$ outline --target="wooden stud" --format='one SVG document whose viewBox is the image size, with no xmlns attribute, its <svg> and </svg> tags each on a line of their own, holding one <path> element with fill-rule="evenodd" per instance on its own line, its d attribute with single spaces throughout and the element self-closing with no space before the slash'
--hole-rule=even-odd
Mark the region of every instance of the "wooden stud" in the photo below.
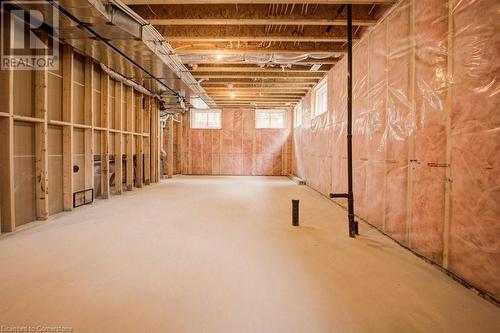
<svg viewBox="0 0 500 333">
<path fill-rule="evenodd" d="M 408 137 L 408 149 L 407 172 L 406 210 L 406 217 L 405 232 L 406 242 L 409 247 L 411 247 L 411 232 L 413 216 L 413 168 L 415 157 L 415 133 L 413 129 Z M 415 0 L 410 0 L 409 14 L 410 32 L 410 54 L 408 91 L 408 95 L 411 105 L 411 110 L 412 120 L 416 127 L 416 116 L 415 114 L 416 110 L 415 91 L 416 69 L 416 61 L 415 16 Z"/>
<path fill-rule="evenodd" d="M 182 170 L 182 160 L 183 156 L 182 152 L 183 138 L 183 121 L 184 117 L 181 115 L 179 118 L 179 123 L 177 124 L 178 128 L 177 135 L 177 167 L 175 173 L 182 173 L 181 168 Z"/>
<path fill-rule="evenodd" d="M 133 151 L 133 134 L 127 134 L 126 137 L 126 181 L 127 191 L 133 191 L 134 177 Z M 134 98 L 134 90 L 130 87 L 126 87 L 126 106 L 127 104 L 126 113 L 126 130 L 129 132 L 133 132 L 133 122 Z"/>
<path fill-rule="evenodd" d="M 15 209 L 15 204 L 14 167 L 14 139 L 13 134 L 14 130 L 13 107 L 13 71 L 10 69 L 2 69 L 0 72 L 0 112 L 9 116 L 0 118 L 0 142 L 3 142 L 0 146 L 0 208 L 1 232 L 11 232 L 15 230 L 15 222 L 16 218 Z M 4 20 L 4 28 L 8 30 L 9 24 L 8 18 Z"/>
<path fill-rule="evenodd" d="M 151 165 L 150 161 L 151 157 L 151 147 L 150 145 L 151 141 L 151 137 L 147 136 L 144 140 L 143 146 L 144 148 L 144 167 L 145 181 L 145 185 L 150 185 L 151 179 Z M 150 133 L 151 125 L 151 96 L 145 96 L 145 111 L 144 128 L 145 132 Z"/>
<path fill-rule="evenodd" d="M 388 170 L 388 141 L 387 137 L 384 141 L 384 161 L 383 184 L 383 189 L 382 222 L 382 230 L 385 232 L 387 229 L 387 190 L 388 184 L 387 180 Z M 387 106 L 389 99 L 389 75 L 388 77 L 389 59 L 390 48 L 389 45 L 389 32 L 388 25 L 389 17 L 384 21 L 386 37 L 386 42 L 385 71 L 385 110 L 385 126 L 387 126 L 387 114 L 389 110 Z"/>
<path fill-rule="evenodd" d="M 157 129 L 155 132 L 156 138 L 155 137 L 156 149 L 155 153 L 156 175 L 156 181 L 159 182 L 160 180 L 160 169 L 161 171 L 160 165 L 161 161 L 160 156 L 161 138 L 160 134 L 162 133 L 161 130 L 160 123 L 159 106 L 160 105 L 156 104 L 155 121 L 155 125 Z"/>
<path fill-rule="evenodd" d="M 73 208 L 73 107 L 74 103 L 73 80 L 73 50 L 70 46 L 65 44 L 63 48 L 62 63 L 62 112 L 62 120 L 69 123 L 71 125 L 63 127 L 63 207 L 64 211 L 71 211 Z"/>
<path fill-rule="evenodd" d="M 446 110 L 446 160 L 445 183 L 444 221 L 443 230 L 443 267 L 447 269 L 449 268 L 449 243 L 451 219 L 451 202 L 452 180 L 451 168 L 452 156 L 452 143 L 451 139 L 452 117 L 453 93 L 453 72 L 454 66 L 453 57 L 454 39 L 453 37 L 455 33 L 454 28 L 454 13 L 453 11 L 455 7 L 454 0 L 448 0 L 448 22 L 447 45 L 447 87 Z"/>
<path fill-rule="evenodd" d="M 36 201 L 36 215 L 38 220 L 46 220 L 49 215 L 49 199 L 48 176 L 48 129 L 47 116 L 48 112 L 47 108 L 48 104 L 48 68 L 35 70 L 35 117 L 43 120 L 43 122 L 35 124 L 35 159 L 36 185 L 35 189 Z"/>
<path fill-rule="evenodd" d="M 105 130 L 101 134 L 101 198 L 105 199 L 109 199 L 109 184 L 110 180 L 109 163 L 109 123 L 109 98 L 110 81 L 109 76 L 106 72 L 101 72 L 101 125 Z"/>
<path fill-rule="evenodd" d="M 137 136 L 136 139 L 136 186 L 141 189 L 143 185 L 143 140 L 142 136 Z M 136 131 L 142 135 L 143 131 L 143 105 L 142 101 L 143 95 L 137 92 L 135 101 Z"/>
<path fill-rule="evenodd" d="M 116 81 L 115 84 L 115 125 L 118 132 L 115 133 L 114 139 L 115 161 L 114 165 L 115 175 L 115 194 L 122 194 L 123 188 L 123 164 L 122 135 L 121 131 L 122 129 L 123 96 L 123 83 Z"/>
<path fill-rule="evenodd" d="M 94 132 L 93 128 L 94 124 L 94 118 L 93 77 L 94 74 L 93 69 L 94 64 L 92 58 L 86 56 L 85 60 L 84 75 L 85 88 L 84 86 L 84 124 L 91 127 L 84 129 L 85 145 L 84 154 L 85 164 L 85 190 L 94 189 Z"/>
<path fill-rule="evenodd" d="M 156 101 L 153 99 L 151 99 L 150 108 L 150 176 L 150 180 L 154 183 L 156 179 L 155 172 L 155 162 L 154 164 L 155 158 L 154 159 L 155 150 L 155 146 L 154 139 L 155 137 L 154 132 L 155 128 L 154 124 L 155 112 L 155 107 Z"/>
<path fill-rule="evenodd" d="M 167 159 L 168 163 L 167 172 L 167 176 L 168 178 L 172 178 L 173 174 L 173 160 L 174 156 L 173 151 L 174 129 L 174 125 L 173 116 L 169 119 L 168 124 L 168 134 Z M 203 158 L 203 153 L 202 156 Z"/>
</svg>

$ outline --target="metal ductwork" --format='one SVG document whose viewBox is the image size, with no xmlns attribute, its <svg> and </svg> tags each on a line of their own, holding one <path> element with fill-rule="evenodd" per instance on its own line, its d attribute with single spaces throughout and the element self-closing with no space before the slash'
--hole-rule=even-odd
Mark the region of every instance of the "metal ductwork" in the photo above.
<svg viewBox="0 0 500 333">
<path fill-rule="evenodd" d="M 149 93 L 164 96 L 172 96 L 176 98 L 188 99 L 192 92 L 201 98 L 209 105 L 214 105 L 214 103 L 190 73 L 170 46 L 153 26 L 149 24 L 120 1 L 116 0 L 82 0 L 76 1 L 64 0 L 58 2 L 46 1 L 60 12 L 59 19 L 59 38 L 80 52 L 93 58 L 112 71 L 120 75 L 130 84 L 144 87 Z M 44 15 L 51 17 L 50 6 L 40 6 L 40 1 L 20 1 L 19 7 L 25 9 L 33 9 L 45 11 Z"/>
</svg>

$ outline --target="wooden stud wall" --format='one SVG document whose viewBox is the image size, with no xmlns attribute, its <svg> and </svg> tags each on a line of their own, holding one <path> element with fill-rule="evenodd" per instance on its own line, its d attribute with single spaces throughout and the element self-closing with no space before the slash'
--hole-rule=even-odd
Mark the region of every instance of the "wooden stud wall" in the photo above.
<svg viewBox="0 0 500 333">
<path fill-rule="evenodd" d="M 159 181 L 159 114 L 156 100 L 112 79 L 90 58 L 79 55 L 69 46 L 63 45 L 60 70 L 39 70 L 23 75 L 32 86 L 22 89 L 15 89 L 13 70 L 0 71 L 0 170 L 0 229 L 1 233 L 14 231 L 16 227 L 16 183 L 14 161 L 14 143 L 34 147 L 35 164 L 33 177 L 35 183 L 30 204 L 35 207 L 37 220 L 44 220 L 56 212 L 73 210 L 73 193 L 83 187 L 85 190 L 101 188 L 101 198 L 108 198 L 111 194 L 122 194 L 122 180 L 126 171 L 126 190 L 133 190 L 135 173 L 135 186 L 140 187 Z M 93 184 L 96 175 L 95 156 L 100 156 L 101 166 L 101 183 Z M 109 188 L 113 169 L 110 164 L 114 154 L 114 192 Z M 23 129 L 34 128 L 34 137 L 25 136 Z M 24 99 L 26 110 L 16 110 L 16 104 Z M 126 170 L 123 170 L 123 157 L 126 153 Z M 27 114 L 29 107 L 33 108 L 33 114 Z M 17 220 L 17 226 L 25 222 Z M 33 93 L 25 97 L 26 91 Z M 136 161 L 136 170 L 134 170 L 134 157 Z M 49 184 L 55 184 L 53 190 Z M 78 173 L 82 178 L 75 178 Z M 86 200 L 92 199 L 87 195 Z"/>
<path fill-rule="evenodd" d="M 123 96 L 123 84 L 120 82 L 115 82 L 115 115 L 115 127 L 118 132 L 116 132 L 114 138 L 115 160 L 115 194 L 121 194 L 123 189 L 122 190 L 123 180 L 123 163 L 122 158 L 123 154 L 122 147 L 122 140 L 123 136 L 121 132 L 122 128 Z"/>
<path fill-rule="evenodd" d="M 105 199 L 109 199 L 109 181 L 110 177 L 109 170 L 110 163 L 109 156 L 109 126 L 110 128 L 109 119 L 109 93 L 110 83 L 109 76 L 105 73 L 101 73 L 101 126 L 103 129 L 101 132 L 101 198 Z"/>
</svg>

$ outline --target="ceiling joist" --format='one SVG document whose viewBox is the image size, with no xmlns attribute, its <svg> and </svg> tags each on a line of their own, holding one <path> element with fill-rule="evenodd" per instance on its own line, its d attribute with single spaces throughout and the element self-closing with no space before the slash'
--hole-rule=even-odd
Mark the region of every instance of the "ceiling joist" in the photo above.
<svg viewBox="0 0 500 333">
<path fill-rule="evenodd" d="M 341 4 L 353 4 L 357 5 L 366 4 L 391 4 L 395 2 L 395 0 L 271 0 L 236 0 L 238 1 L 230 0 L 190 0 L 189 4 L 219 4 L 234 5 L 235 3 L 242 4 L 267 4 L 271 3 L 276 4 L 326 4 L 330 5 Z M 123 0 L 124 3 L 128 5 L 151 5 L 156 4 L 160 5 L 175 4 L 183 4 L 187 2 L 184 0 Z"/>
<path fill-rule="evenodd" d="M 312 25 L 329 26 L 346 26 L 346 19 L 327 19 L 287 18 L 267 18 L 245 19 L 229 19 L 219 18 L 217 19 L 148 19 L 149 23 L 155 26 L 191 25 L 201 26 L 208 25 L 281 25 L 304 26 Z M 368 19 L 363 20 L 359 19 L 357 20 L 353 20 L 353 26 L 371 26 L 376 24 L 376 20 Z"/>
<path fill-rule="evenodd" d="M 124 0 L 142 17 L 156 27 L 200 84 L 219 106 L 248 107 L 288 107 L 296 103 L 319 82 L 346 53 L 347 33 L 346 4 L 353 4 L 354 41 L 358 41 L 369 26 L 373 26 L 395 0 L 305 0 L 301 1 L 287 0 L 189 0 Z"/>
</svg>

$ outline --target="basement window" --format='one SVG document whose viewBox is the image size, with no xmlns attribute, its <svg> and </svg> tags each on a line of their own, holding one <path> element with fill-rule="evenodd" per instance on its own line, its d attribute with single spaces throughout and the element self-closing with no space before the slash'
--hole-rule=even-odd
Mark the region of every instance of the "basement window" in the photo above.
<svg viewBox="0 0 500 333">
<path fill-rule="evenodd" d="M 296 128 L 302 125 L 302 103 L 300 103 L 295 107 L 294 112 L 294 128 Z"/>
<path fill-rule="evenodd" d="M 284 128 L 284 111 L 276 109 L 256 109 L 255 118 L 255 128 L 261 129 L 270 128 Z"/>
<path fill-rule="evenodd" d="M 191 128 L 198 129 L 221 129 L 221 110 L 191 110 Z"/>
<path fill-rule="evenodd" d="M 327 110 L 327 77 L 325 77 L 325 78 L 321 80 L 319 84 L 315 87 L 314 92 L 314 117 L 316 117 L 326 112 Z"/>
</svg>

